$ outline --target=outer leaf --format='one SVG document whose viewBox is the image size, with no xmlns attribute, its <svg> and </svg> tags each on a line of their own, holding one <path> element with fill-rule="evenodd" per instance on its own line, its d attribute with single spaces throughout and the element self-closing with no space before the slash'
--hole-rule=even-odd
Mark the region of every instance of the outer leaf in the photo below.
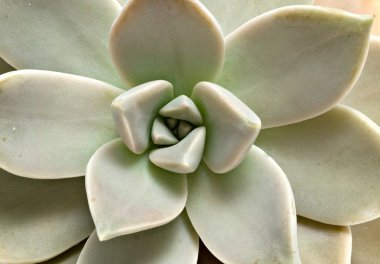
<svg viewBox="0 0 380 264">
<path fill-rule="evenodd" d="M 88 209 L 85 193 L 83 178 L 58 180 L 35 180 L 19 177 L 0 170 L 0 259 L 0 263 L 33 263 L 40 262 L 53 257 L 63 252 L 78 243 L 89 235 L 94 228 Z"/>
<path fill-rule="evenodd" d="M 111 25 L 120 10 L 120 4 L 115 0 L 69 0 L 61 1 L 39 0 L 18 1 L 10 0 L 2 0 L 0 4 L 0 32 L 1 36 L 0 43 L 0 55 L 18 69 L 35 69 L 56 71 L 75 74 L 93 78 L 108 82 L 121 87 L 126 86 L 120 80 L 111 62 L 107 45 L 108 36 Z"/>
<path fill-rule="evenodd" d="M 380 218 L 379 218 L 372 221 L 358 225 L 351 226 L 353 242 L 352 255 L 351 264 L 378 264 L 380 260 L 380 252 L 379 248 L 380 242 Z"/>
<path fill-rule="evenodd" d="M 86 165 L 91 156 L 101 145 L 118 136 L 115 131 L 109 106 L 114 98 L 124 91 L 99 81 L 77 76 L 53 72 L 32 70 L 23 70 L 0 75 L 0 166 L 5 169 L 17 175 L 35 178 L 59 178 L 79 176 L 84 174 Z"/>
<path fill-rule="evenodd" d="M 298 244 L 302 263 L 313 264 L 329 263 L 350 264 L 351 262 L 351 257 L 352 239 L 351 232 L 349 227 L 327 225 L 307 219 L 308 218 L 298 217 Z"/>
<path fill-rule="evenodd" d="M 11 71 L 15 70 L 15 69 L 1 58 L 0 59 L 0 74 L 1 74 Z"/>
<path fill-rule="evenodd" d="M 129 151 L 123 143 L 121 139 L 117 139 L 106 144 L 97 151 L 91 159 L 88 165 L 86 173 L 86 189 L 91 212 L 93 217 L 100 240 L 106 240 L 111 238 L 144 230 L 159 226 L 169 222 L 179 215 L 185 206 L 187 194 L 187 183 L 185 175 L 176 174 L 166 171 L 154 166 L 149 160 L 147 155 L 137 155 Z"/>
<path fill-rule="evenodd" d="M 234 170 L 222 175 L 214 173 L 202 164 L 196 172 L 188 176 L 189 186 L 189 195 L 186 207 L 191 221 L 198 234 L 210 251 L 224 263 L 250 264 L 255 263 L 300 263 L 298 253 L 296 237 L 296 218 L 293 198 L 291 189 L 285 175 L 275 162 L 257 147 L 253 146 L 244 161 Z"/>
<path fill-rule="evenodd" d="M 226 61 L 224 70 L 219 83 L 239 97 L 261 118 L 264 128 L 284 125 L 297 122 L 314 117 L 328 110 L 346 95 L 359 76 L 367 54 L 369 33 L 373 17 L 356 15 L 336 10 L 310 6 L 284 7 L 265 14 L 252 20 L 226 38 Z"/>
<path fill-rule="evenodd" d="M 224 34 L 227 35 L 249 20 L 265 12 L 278 8 L 285 6 L 293 5 L 306 4 L 312 4 L 314 0 L 270 0 L 272 1 L 264 0 L 200 0 L 211 12 L 214 15 L 221 26 Z"/>
<path fill-rule="evenodd" d="M 352 90 L 349 94 L 343 101 L 343 103 L 353 107 L 361 111 L 375 121 L 379 126 L 380 124 L 380 56 L 380 37 L 374 37 L 374 35 L 371 39 L 369 52 L 363 72 L 362 72 L 358 81 Z"/>
<path fill-rule="evenodd" d="M 365 222 L 380 216 L 380 190 L 379 171 L 380 149 L 380 128 L 367 117 L 351 108 L 344 106 L 337 106 L 325 114 L 311 120 L 279 128 L 263 130 L 255 143 L 274 157 L 289 178 L 294 194 L 298 214 L 325 223 L 339 225 L 350 225 Z"/>
<path fill-rule="evenodd" d="M 377 18 L 380 14 L 380 2 L 377 0 L 347 0 L 343 1 L 339 0 L 315 0 L 314 4 L 317 5 L 342 9 L 349 12 L 363 14 L 374 14 Z M 380 34 L 380 20 L 375 18 L 373 26 L 371 30 L 371 34 L 378 35 Z"/>
<path fill-rule="evenodd" d="M 163 79 L 173 83 L 175 96 L 183 94 L 189 95 L 194 85 L 200 81 L 213 80 L 220 71 L 224 61 L 224 44 L 222 35 L 216 21 L 200 3 L 196 0 L 179 1 L 175 0 L 129 0 L 112 27 L 110 39 L 110 46 L 113 60 L 121 75 L 132 85 L 136 85 L 150 81 Z"/>
<path fill-rule="evenodd" d="M 94 232 L 90 237 L 83 250 L 77 263 L 80 264 L 102 264 L 106 263 L 121 264 L 127 263 L 136 264 L 140 263 L 149 264 L 195 264 L 198 256 L 198 246 L 199 240 L 186 215 L 183 213 L 173 221 L 165 225 L 156 228 L 133 234 L 116 238 L 105 242 L 100 242 Z"/>
</svg>

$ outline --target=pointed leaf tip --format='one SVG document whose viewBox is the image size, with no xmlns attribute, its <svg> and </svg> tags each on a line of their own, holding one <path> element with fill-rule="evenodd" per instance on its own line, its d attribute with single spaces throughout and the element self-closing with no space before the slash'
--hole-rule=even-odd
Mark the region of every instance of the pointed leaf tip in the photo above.
<svg viewBox="0 0 380 264">
<path fill-rule="evenodd" d="M 320 115 L 332 107 L 348 93 L 358 78 L 364 64 L 367 55 L 370 32 L 373 16 L 357 15 L 338 10 L 312 6 L 292 6 L 278 9 L 264 14 L 250 21 L 235 31 L 226 38 L 226 60 L 224 70 L 218 83 L 230 90 L 256 112 L 263 122 L 263 128 L 274 127 L 299 122 Z"/>
<path fill-rule="evenodd" d="M 187 180 L 185 176 L 169 172 L 155 166 L 150 162 L 147 154 L 137 155 L 129 151 L 120 138 L 103 145 L 93 156 L 88 164 L 86 174 L 86 190 L 91 213 L 95 223 L 98 235 L 100 240 L 107 240 L 115 237 L 133 233 L 163 225 L 171 221 L 179 215 L 185 206 L 187 194 Z"/>
</svg>

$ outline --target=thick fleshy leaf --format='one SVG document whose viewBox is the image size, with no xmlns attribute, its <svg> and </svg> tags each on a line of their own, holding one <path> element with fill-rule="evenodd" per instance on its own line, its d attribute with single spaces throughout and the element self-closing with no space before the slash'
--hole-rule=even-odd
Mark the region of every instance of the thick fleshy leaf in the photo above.
<svg viewBox="0 0 380 264">
<path fill-rule="evenodd" d="M 157 166 L 166 170 L 171 171 L 177 173 L 190 173 L 194 172 L 197 168 L 201 160 L 205 144 L 206 134 L 206 130 L 204 126 L 198 127 L 193 130 L 183 139 L 178 143 L 172 146 L 163 148 L 159 148 L 151 151 L 149 155 L 150 161 Z"/>
<path fill-rule="evenodd" d="M 216 18 L 222 28 L 224 34 L 227 35 L 251 19 L 265 12 L 278 8 L 285 6 L 293 5 L 312 4 L 314 0 L 270 0 L 272 1 L 264 0 L 233 0 L 235 1 L 227 0 L 200 0 L 211 12 Z"/>
<path fill-rule="evenodd" d="M 372 221 L 358 225 L 351 226 L 353 243 L 352 254 L 352 264 L 376 264 L 380 263 L 380 218 L 379 218 Z"/>
<path fill-rule="evenodd" d="M 183 213 L 173 221 L 165 225 L 152 229 L 141 232 L 120 237 L 104 242 L 100 242 L 94 232 L 90 237 L 83 250 L 77 264 L 100 264 L 109 263 L 116 264 L 133 263 L 137 264 L 141 263 L 148 264 L 195 264 L 198 256 L 198 245 L 199 241 L 198 237 L 186 215 Z"/>
<path fill-rule="evenodd" d="M 1 74 L 11 71 L 15 70 L 15 69 L 1 58 L 0 59 L 0 74 Z"/>
<path fill-rule="evenodd" d="M 168 223 L 181 213 L 186 203 L 187 191 L 187 183 L 185 175 L 175 174 L 161 169 L 153 165 L 149 160 L 148 155 L 137 155 L 129 151 L 123 143 L 121 139 L 116 139 L 106 144 L 97 151 L 91 159 L 88 165 L 86 175 L 86 189 L 91 212 L 95 223 L 98 235 L 100 240 L 106 240 L 115 237 L 140 231 L 162 225 Z"/>
<path fill-rule="evenodd" d="M 86 241 L 84 241 L 70 249 L 58 256 L 52 259 L 42 263 L 40 264 L 76 264 L 80 254 L 84 246 L 85 242 Z"/>
<path fill-rule="evenodd" d="M 152 128 L 151 137 L 154 144 L 161 145 L 172 145 L 178 143 L 178 140 L 169 129 L 164 122 L 163 119 L 158 117 L 154 120 Z"/>
<path fill-rule="evenodd" d="M 270 157 L 257 147 L 252 146 L 243 162 L 235 169 L 225 174 L 215 174 L 202 163 L 195 173 L 188 175 L 189 194 L 186 207 L 191 221 L 199 236 L 210 251 L 224 263 L 238 263 L 242 264 L 261 263 L 300 263 L 297 246 L 296 229 L 296 218 L 292 191 L 285 175 L 277 164 Z"/>
<path fill-rule="evenodd" d="M 117 136 L 112 119 L 110 105 L 113 99 L 124 91 L 105 83 L 84 77 L 60 73 L 34 70 L 21 70 L 0 75 L 0 166 L 5 169 L 17 175 L 34 178 L 64 178 L 84 175 L 86 165 L 91 156 L 99 147 Z"/>
<path fill-rule="evenodd" d="M 317 5 L 335 8 L 342 9 L 349 12 L 361 14 L 373 14 L 377 18 L 380 14 L 380 1 L 376 0 L 343 0 L 345 1 L 337 0 L 315 0 L 313 4 Z M 380 19 L 375 19 L 372 27 L 371 34 L 380 35 Z"/>
<path fill-rule="evenodd" d="M 298 217 L 298 245 L 302 263 L 311 264 L 320 264 L 325 263 L 334 264 L 332 263 L 341 264 L 350 264 L 351 257 L 352 239 L 350 228 L 348 227 L 328 225 L 313 221 L 309 219 L 301 217 Z"/>
<path fill-rule="evenodd" d="M 110 47 L 113 60 L 121 75 L 132 85 L 136 85 L 150 81 L 163 79 L 171 82 L 174 87 L 174 92 L 176 96 L 184 94 L 189 95 L 195 84 L 201 81 L 211 81 L 215 79 L 223 66 L 224 56 L 224 40 L 217 23 L 199 1 L 195 0 L 186 1 L 168 0 L 129 0 L 116 20 L 112 27 L 110 39 Z"/>
<path fill-rule="evenodd" d="M 147 150 L 149 147 L 151 131 L 154 120 L 158 113 L 159 109 L 172 99 L 173 95 L 173 85 L 166 81 L 158 80 L 146 83 L 145 83 L 131 89 L 117 97 L 112 103 L 111 108 L 116 128 L 123 141 L 130 150 L 136 154 L 140 154 Z"/>
<path fill-rule="evenodd" d="M 193 101 L 188 97 L 184 95 L 181 95 L 174 99 L 166 105 L 161 109 L 160 108 L 159 114 L 165 117 L 168 117 L 187 121 L 194 125 L 198 125 L 197 126 L 202 124 L 202 117 L 199 111 Z"/>
<path fill-rule="evenodd" d="M 363 70 L 358 81 L 347 97 L 343 101 L 343 103 L 353 107 L 361 111 L 375 121 L 380 126 L 380 37 L 372 37 L 370 43 L 370 47 L 369 52 L 364 69 Z"/>
<path fill-rule="evenodd" d="M 207 131 L 207 138 L 203 160 L 211 170 L 217 173 L 224 173 L 233 169 L 242 161 L 259 133 L 261 126 L 261 122 L 258 116 L 235 96 L 225 89 L 215 84 L 206 82 L 202 82 L 197 84 L 193 91 L 192 98 L 198 107 L 202 114 Z"/>
<path fill-rule="evenodd" d="M 317 221 L 337 225 L 350 225 L 368 221 L 380 216 L 380 183 L 379 179 L 380 141 L 380 128 L 372 121 L 361 113 L 347 106 L 337 106 L 328 112 L 316 118 L 296 124 L 275 128 L 262 130 L 256 143 L 277 161 L 286 174 L 291 184 L 294 194 L 298 214 Z"/>
<path fill-rule="evenodd" d="M 126 86 L 119 78 L 117 73 L 112 64 L 107 45 L 109 30 L 120 9 L 119 3 L 115 0 L 94 0 L 90 1 L 80 0 L 51 1 L 47 0 L 35 0 L 21 1 L 5 0 L 0 2 L 0 16 L 1 20 L 0 27 L 0 55 L 18 69 L 36 69 L 62 72 L 85 76 L 104 81 L 122 87 Z"/>
<path fill-rule="evenodd" d="M 284 125 L 297 122 L 314 117 L 326 111 L 335 105 L 350 89 L 359 76 L 367 54 L 370 28 L 373 20 L 373 16 L 359 16 L 337 10 L 311 6 L 295 6 L 277 9 L 254 19 L 228 36 L 226 40 L 226 63 L 219 83 L 244 101 L 261 118 L 264 128 Z"/>
<path fill-rule="evenodd" d="M 94 228 L 88 208 L 85 191 L 84 178 L 53 180 L 38 180 L 19 177 L 0 170 L 0 263 L 33 263 L 40 262 L 53 257 L 65 251 L 85 238 L 90 235 Z"/>
</svg>

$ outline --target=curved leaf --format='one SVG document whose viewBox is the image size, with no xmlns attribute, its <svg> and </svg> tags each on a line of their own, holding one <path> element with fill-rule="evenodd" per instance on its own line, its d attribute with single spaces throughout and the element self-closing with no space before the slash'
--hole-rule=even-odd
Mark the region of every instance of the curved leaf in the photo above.
<svg viewBox="0 0 380 264">
<path fill-rule="evenodd" d="M 149 160 L 148 155 L 137 155 L 129 151 L 120 138 L 103 145 L 94 155 L 88 164 L 86 174 L 86 189 L 91 212 L 95 223 L 98 235 L 100 240 L 106 240 L 111 238 L 144 230 L 163 225 L 171 221 L 180 214 L 185 205 L 187 196 L 187 183 L 185 175 L 175 174 L 161 169 L 153 165 Z"/>
<path fill-rule="evenodd" d="M 33 178 L 60 178 L 80 176 L 84 175 L 86 164 L 96 149 L 117 136 L 114 126 L 110 109 L 110 105 L 113 99 L 124 91 L 105 83 L 87 78 L 61 73 L 33 70 L 21 70 L 0 75 L 0 167 L 17 175 Z"/>
<path fill-rule="evenodd" d="M 126 146 L 133 152 L 137 154 L 140 154 L 144 152 L 149 148 L 151 131 L 154 120 L 160 108 L 173 98 L 173 86 L 169 82 L 158 80 L 139 85 L 125 92 L 116 98 L 111 104 L 111 108 L 116 128 Z"/>
<path fill-rule="evenodd" d="M 329 263 L 350 264 L 351 262 L 351 258 L 352 238 L 350 228 L 346 226 L 336 226 L 328 225 L 313 221 L 309 219 L 301 217 L 298 217 L 297 234 L 298 232 L 298 245 L 302 263 L 313 264 Z"/>
<path fill-rule="evenodd" d="M 121 75 L 133 86 L 150 81 L 163 79 L 173 83 L 175 96 L 184 94 L 189 95 L 194 85 L 200 81 L 214 80 L 223 66 L 224 54 L 224 41 L 217 23 L 199 1 L 195 0 L 182 1 L 172 0 L 129 0 L 116 20 L 112 27 L 110 39 L 110 47 L 113 60 Z"/>
<path fill-rule="evenodd" d="M 119 78 L 117 73 L 112 64 L 107 45 L 109 30 L 120 9 L 119 3 L 115 0 L 67 0 L 63 1 L 35 0 L 22 1 L 4 0 L 0 2 L 0 15 L 1 19 L 0 28 L 0 55 L 18 69 L 34 69 L 55 71 L 74 74 L 93 78 L 111 83 L 120 87 L 126 86 Z"/>
<path fill-rule="evenodd" d="M 271 10 L 285 6 L 294 5 L 308 4 L 312 4 L 313 0 L 269 0 L 233 0 L 235 1 L 227 0 L 200 0 L 211 12 L 215 16 L 221 27 L 223 31 L 224 35 L 227 35 L 251 19 L 261 14 Z"/>
<path fill-rule="evenodd" d="M 380 126 L 380 73 L 379 75 L 380 67 L 380 37 L 376 37 L 372 36 L 370 43 L 370 47 L 365 66 L 362 72 L 358 81 L 345 99 L 341 102 L 361 111 L 375 121 Z"/>
<path fill-rule="evenodd" d="M 224 263 L 232 263 L 249 264 L 257 262 L 268 263 L 300 263 L 297 246 L 296 235 L 296 219 L 293 196 L 288 182 L 285 175 L 275 162 L 257 147 L 253 146 L 244 160 L 236 169 L 224 174 L 216 174 L 209 170 L 206 165 L 202 164 L 195 173 L 188 175 L 189 194 L 186 208 L 193 226 L 204 243 L 213 254 Z"/>
<path fill-rule="evenodd" d="M 186 215 L 183 213 L 171 222 L 162 226 L 152 229 L 112 239 L 101 243 L 96 236 L 96 233 L 93 233 L 87 242 L 79 258 L 77 264 L 102 264 L 107 263 L 120 264 L 129 263 L 160 264 L 192 264 L 196 263 L 198 252 L 198 245 L 199 241 L 198 237 Z"/>
<path fill-rule="evenodd" d="M 0 263 L 33 263 L 40 262 L 58 255 L 86 238 L 94 229 L 86 198 L 84 180 L 83 178 L 52 180 L 38 180 L 19 177 L 0 170 L 0 249 Z"/>
<path fill-rule="evenodd" d="M 294 194 L 298 214 L 317 221 L 335 225 L 351 225 L 368 221 L 380 216 L 380 183 L 379 179 L 380 141 L 380 128 L 372 121 L 361 113 L 346 106 L 337 106 L 330 111 L 313 119 L 299 123 L 282 127 L 263 130 L 255 143 L 272 156 L 279 164 L 286 174 L 291 184 Z"/>
<path fill-rule="evenodd" d="M 224 173 L 230 171 L 240 164 L 243 159 L 258 135 L 261 128 L 261 121 L 258 116 L 235 96 L 225 89 L 215 84 L 206 82 L 201 82 L 196 85 L 191 96 L 201 112 L 203 116 L 204 124 L 207 130 L 207 138 L 203 160 L 211 170 L 217 173 Z"/>
<path fill-rule="evenodd" d="M 252 20 L 231 34 L 226 39 L 226 62 L 219 84 L 231 91 L 243 101 L 260 117 L 264 128 L 279 126 L 302 121 L 316 116 L 328 110 L 332 107 L 347 94 L 359 76 L 367 54 L 370 28 L 373 20 L 373 16 L 360 16 L 337 10 L 311 6 L 295 6 L 282 8 L 269 12 Z"/>
</svg>

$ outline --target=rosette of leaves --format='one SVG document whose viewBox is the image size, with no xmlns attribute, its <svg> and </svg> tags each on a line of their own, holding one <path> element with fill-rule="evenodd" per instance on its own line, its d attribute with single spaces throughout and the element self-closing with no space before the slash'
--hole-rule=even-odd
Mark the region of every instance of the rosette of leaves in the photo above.
<svg viewBox="0 0 380 264">
<path fill-rule="evenodd" d="M 268 1 L 252 4 L 245 1 L 129 0 L 123 8 L 114 0 L 76 1 L 20 1 L 2 0 L 0 4 L 0 54 L 5 73 L 11 66 L 18 70 L 2 74 L 0 78 L 0 205 L 0 262 L 11 263 L 39 262 L 55 257 L 90 236 L 84 244 L 73 249 L 71 257 L 52 260 L 58 263 L 197 263 L 200 238 L 213 255 L 225 263 L 350 263 L 351 234 L 348 226 L 367 222 L 380 216 L 379 180 L 380 138 L 378 106 L 379 96 L 376 86 L 379 40 L 369 35 L 373 17 L 312 6 L 280 6 L 294 4 L 307 4 L 308 1 Z M 368 62 L 361 78 L 357 82 L 370 48 Z M 298 242 L 296 211 L 298 215 Z"/>
</svg>

